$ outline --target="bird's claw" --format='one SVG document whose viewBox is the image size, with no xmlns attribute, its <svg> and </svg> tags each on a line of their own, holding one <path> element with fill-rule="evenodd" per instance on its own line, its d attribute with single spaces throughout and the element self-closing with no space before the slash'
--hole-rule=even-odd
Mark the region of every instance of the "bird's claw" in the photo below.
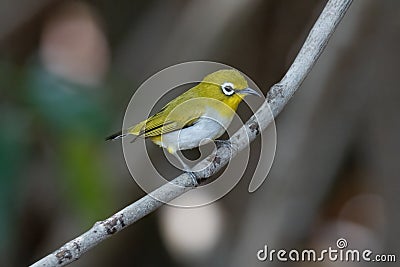
<svg viewBox="0 0 400 267">
<path fill-rule="evenodd" d="M 231 144 L 230 140 L 214 140 L 217 149 L 224 146 L 226 147 L 230 147 L 231 145 Z"/>
<path fill-rule="evenodd" d="M 197 177 L 197 175 L 193 172 L 189 171 L 191 172 L 187 172 L 190 176 L 192 178 L 193 184 L 194 187 L 198 187 L 200 183 L 200 181 L 201 179 Z"/>
</svg>

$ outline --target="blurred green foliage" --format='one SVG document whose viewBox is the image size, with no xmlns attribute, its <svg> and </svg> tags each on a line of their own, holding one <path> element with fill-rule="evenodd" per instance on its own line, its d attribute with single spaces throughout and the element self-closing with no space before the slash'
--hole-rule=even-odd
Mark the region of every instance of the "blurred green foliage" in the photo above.
<svg viewBox="0 0 400 267">
<path fill-rule="evenodd" d="M 1 172 L 0 179 L 0 237 L 0 250 L 4 249 L 8 241 L 13 235 L 15 227 L 11 227 L 16 221 L 17 212 L 20 199 L 15 197 L 18 193 L 18 187 L 21 180 L 21 174 L 27 160 L 27 150 L 29 150 L 29 136 L 30 114 L 26 112 L 21 106 L 13 102 L 5 102 L 5 98 L 15 98 L 14 92 L 10 90 L 2 90 L 0 110 L 0 168 Z M 18 88 L 19 84 L 18 82 L 19 74 L 16 67 L 1 61 L 0 66 L 0 76 L 3 76 L 0 80 L 0 88 Z"/>
<path fill-rule="evenodd" d="M 111 112 L 110 103 L 108 96 L 109 86 L 102 85 L 96 86 L 86 86 L 67 81 L 48 72 L 38 63 L 32 63 L 23 68 L 4 62 L 0 62 L 0 86 L 1 90 L 0 121 L 0 236 L 0 248 L 3 252 L 12 242 L 18 227 L 20 213 L 24 208 L 22 192 L 32 190 L 28 186 L 36 181 L 41 174 L 31 170 L 33 161 L 38 158 L 42 160 L 44 151 L 50 150 L 52 155 L 51 162 L 45 162 L 44 165 L 54 165 L 50 170 L 53 180 L 47 182 L 55 184 L 56 192 L 58 202 L 53 204 L 62 208 L 68 208 L 74 211 L 83 227 L 87 227 L 97 220 L 104 218 L 112 212 L 113 197 L 109 187 L 112 171 L 108 170 L 104 146 L 98 144 L 104 141 L 105 133 L 109 134 L 111 127 L 111 118 L 115 115 Z M 47 201 L 44 194 L 42 198 Z"/>
<path fill-rule="evenodd" d="M 98 146 L 98 141 L 104 139 L 104 134 L 110 121 L 110 116 L 104 96 L 108 95 L 105 87 L 92 87 L 75 84 L 53 75 L 35 64 L 27 74 L 25 85 L 27 100 L 31 106 L 40 125 L 40 135 L 51 145 L 55 152 L 59 174 L 57 178 L 62 185 L 69 203 L 73 204 L 81 213 L 84 218 L 90 223 L 95 219 L 100 218 L 109 212 L 108 205 L 111 198 L 104 183 L 107 175 L 106 165 L 104 163 L 103 153 Z"/>
</svg>

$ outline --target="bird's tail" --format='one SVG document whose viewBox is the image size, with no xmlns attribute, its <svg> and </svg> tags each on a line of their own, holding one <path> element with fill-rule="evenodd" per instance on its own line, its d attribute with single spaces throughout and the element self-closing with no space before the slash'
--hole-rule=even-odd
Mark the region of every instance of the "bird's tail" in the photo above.
<svg viewBox="0 0 400 267">
<path fill-rule="evenodd" d="M 121 131 L 118 132 L 109 136 L 105 139 L 106 141 L 111 140 L 115 140 L 120 139 L 126 136 L 127 134 L 128 133 L 124 133 Z"/>
<path fill-rule="evenodd" d="M 145 125 L 146 121 L 146 120 L 132 127 L 125 129 L 107 137 L 106 140 L 115 140 L 120 139 L 127 136 L 128 135 L 133 135 L 134 137 L 134 139 L 130 141 L 131 143 L 135 141 L 138 137 L 143 136 L 141 132 Z"/>
</svg>

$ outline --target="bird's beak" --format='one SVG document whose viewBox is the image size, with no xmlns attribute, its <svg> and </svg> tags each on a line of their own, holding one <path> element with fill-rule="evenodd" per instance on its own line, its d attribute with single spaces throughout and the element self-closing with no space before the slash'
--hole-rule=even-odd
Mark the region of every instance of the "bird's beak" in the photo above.
<svg viewBox="0 0 400 267">
<path fill-rule="evenodd" d="M 261 97 L 262 97 L 262 95 L 253 89 L 248 87 L 249 88 L 241 89 L 243 90 L 238 90 L 237 93 L 245 95 L 250 95 L 248 94 L 255 95 Z"/>
</svg>

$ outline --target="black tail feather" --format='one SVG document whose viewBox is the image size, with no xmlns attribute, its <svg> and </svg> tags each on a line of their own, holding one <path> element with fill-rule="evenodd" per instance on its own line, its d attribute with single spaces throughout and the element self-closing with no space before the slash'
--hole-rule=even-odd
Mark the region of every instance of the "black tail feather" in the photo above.
<svg viewBox="0 0 400 267">
<path fill-rule="evenodd" d="M 109 136 L 105 139 L 106 141 L 111 140 L 116 140 L 124 137 L 125 136 L 127 135 L 125 134 L 123 134 L 122 131 L 120 131 L 114 134 Z"/>
</svg>

